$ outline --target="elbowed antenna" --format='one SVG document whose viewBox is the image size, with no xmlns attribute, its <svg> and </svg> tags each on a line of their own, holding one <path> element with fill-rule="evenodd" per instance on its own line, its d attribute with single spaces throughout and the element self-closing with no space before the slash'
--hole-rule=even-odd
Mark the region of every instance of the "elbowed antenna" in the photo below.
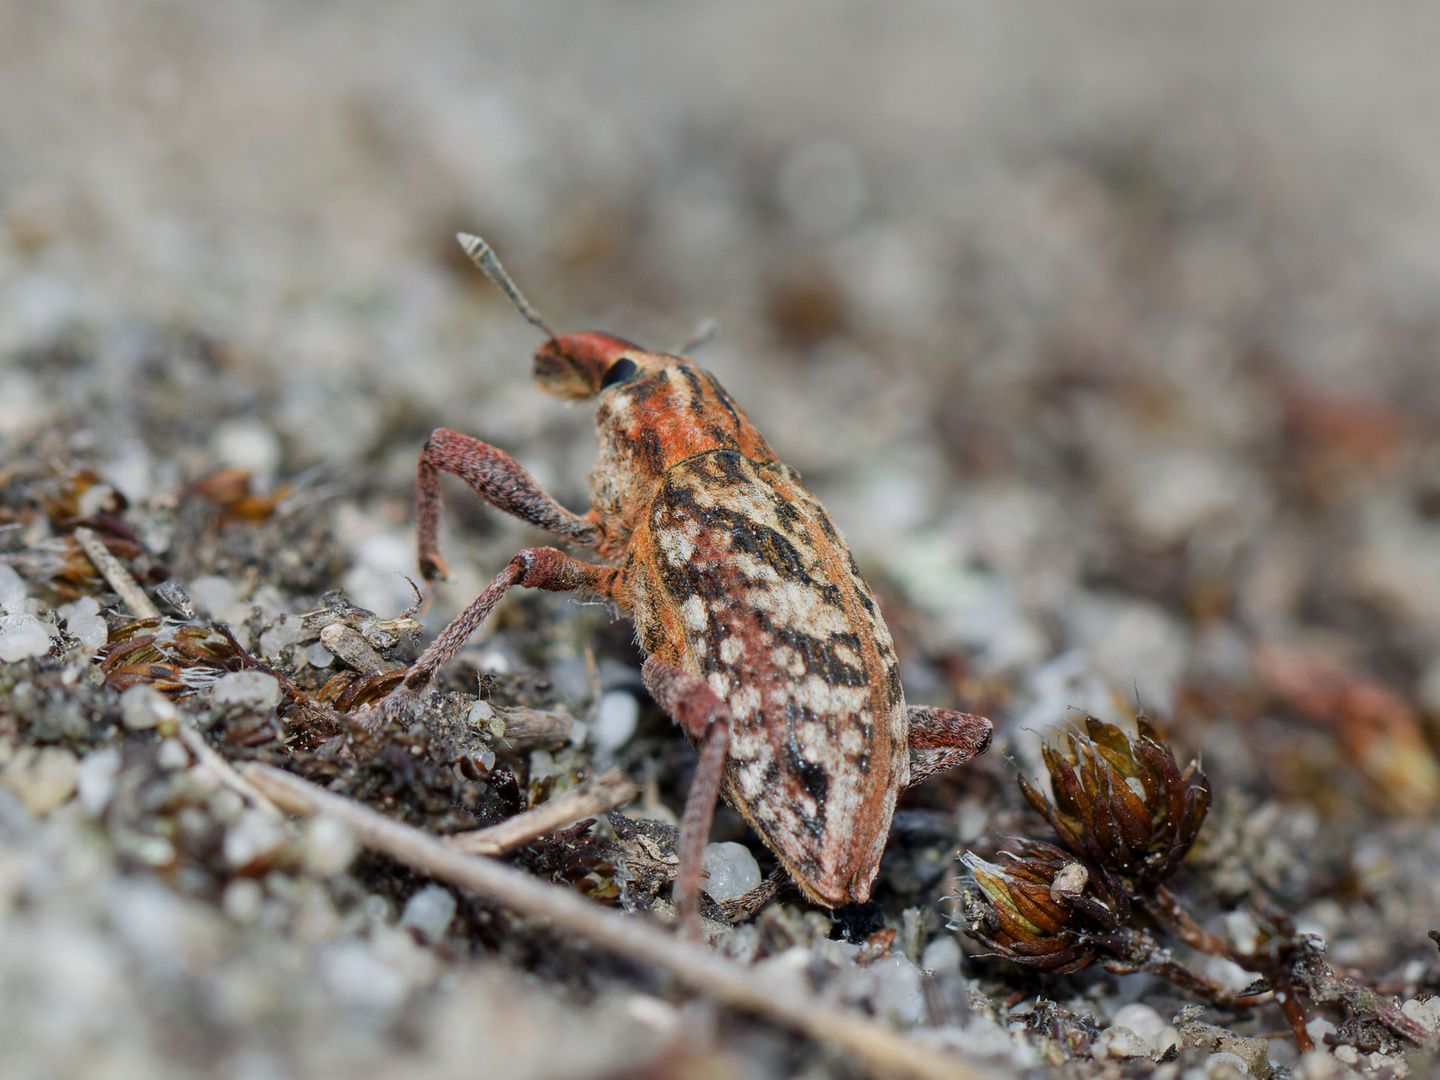
<svg viewBox="0 0 1440 1080">
<path fill-rule="evenodd" d="M 458 232 L 456 238 L 467 255 L 507 296 L 526 319 L 552 339 L 558 336 L 546 323 L 535 309 L 520 292 L 503 268 L 489 245 L 479 236 Z"/>
</svg>

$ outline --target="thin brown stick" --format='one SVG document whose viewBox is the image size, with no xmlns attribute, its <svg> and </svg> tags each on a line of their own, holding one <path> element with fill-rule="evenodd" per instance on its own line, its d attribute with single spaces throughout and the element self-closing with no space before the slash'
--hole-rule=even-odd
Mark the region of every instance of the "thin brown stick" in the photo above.
<svg viewBox="0 0 1440 1080">
<path fill-rule="evenodd" d="M 95 533 L 87 527 L 82 526 L 74 529 L 73 535 L 87 556 L 111 587 L 120 597 L 131 614 L 141 619 L 160 619 L 160 612 L 120 561 L 112 555 Z"/>
<path fill-rule="evenodd" d="M 617 767 L 604 772 L 534 808 L 514 816 L 495 826 L 445 837 L 445 843 L 455 850 L 474 855 L 497 855 L 516 848 L 580 819 L 599 815 L 633 801 L 639 793 L 639 787 Z"/>
<path fill-rule="evenodd" d="M 872 1020 L 823 1002 L 810 993 L 765 979 L 727 959 L 666 933 L 647 921 L 607 910 L 564 888 L 540 882 L 498 861 L 461 854 L 423 831 L 392 820 L 356 802 L 272 767 L 252 763 L 242 766 L 242 774 L 288 812 L 308 816 L 324 812 L 344 822 L 363 845 L 517 911 L 539 917 L 622 956 L 662 968 L 682 984 L 731 1005 L 780 1022 L 816 1040 L 832 1043 L 854 1054 L 874 1076 L 902 1075 L 927 1080 L 991 1080 L 994 1074 L 980 1066 L 934 1050 Z"/>
<path fill-rule="evenodd" d="M 1231 958 L 1230 950 L 1225 941 L 1197 924 L 1175 895 L 1163 884 L 1155 884 L 1148 894 L 1141 897 L 1141 902 L 1159 923 L 1190 947 L 1206 954 Z"/>
</svg>

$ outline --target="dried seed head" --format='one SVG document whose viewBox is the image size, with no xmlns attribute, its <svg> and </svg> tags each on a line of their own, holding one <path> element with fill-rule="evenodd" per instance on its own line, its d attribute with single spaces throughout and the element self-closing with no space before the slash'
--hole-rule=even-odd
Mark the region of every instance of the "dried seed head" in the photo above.
<svg viewBox="0 0 1440 1080">
<path fill-rule="evenodd" d="M 1210 800 L 1209 782 L 1193 760 L 1183 773 L 1151 724 L 1142 716 L 1138 721 L 1139 735 L 1132 740 L 1120 729 L 1087 715 L 1085 734 L 1070 731 L 1062 738 L 1068 745 L 1064 751 L 1046 744 L 1042 749 L 1056 799 L 1053 805 L 1022 775 L 1017 778 L 1025 798 L 1053 826 L 1067 849 L 1109 871 L 1145 883 L 1159 882 L 1174 872 L 1182 862 L 1207 813 Z"/>
<path fill-rule="evenodd" d="M 1118 931 L 1129 918 L 1129 901 L 1102 870 L 1084 865 L 1062 849 L 1039 841 L 1011 841 L 1014 851 L 1001 851 L 999 863 L 989 863 L 969 851 L 961 857 L 979 888 L 965 894 L 965 907 L 971 922 L 968 931 L 996 953 L 1022 966 L 1061 974 L 1087 966 L 1101 952 L 1109 935 Z"/>
</svg>

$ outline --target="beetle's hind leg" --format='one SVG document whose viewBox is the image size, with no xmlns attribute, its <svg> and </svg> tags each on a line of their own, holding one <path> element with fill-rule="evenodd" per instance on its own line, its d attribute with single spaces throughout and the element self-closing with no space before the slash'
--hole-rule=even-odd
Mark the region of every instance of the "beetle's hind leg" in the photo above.
<svg viewBox="0 0 1440 1080">
<path fill-rule="evenodd" d="M 908 710 L 910 763 L 910 786 L 916 786 L 930 777 L 967 761 L 988 749 L 993 732 L 993 724 L 985 717 L 946 709 L 911 705 Z"/>
<path fill-rule="evenodd" d="M 642 667 L 642 681 L 661 708 L 695 740 L 699 747 L 699 762 L 685 805 L 680 825 L 679 868 L 672 892 L 685 935 L 697 941 L 701 936 L 698 906 L 703 857 L 715 811 L 728 748 L 732 716 L 728 706 L 701 677 L 651 656 Z"/>
<path fill-rule="evenodd" d="M 399 686 L 373 708 L 381 710 L 360 722 L 373 729 L 383 725 L 385 717 L 417 696 L 429 683 L 439 669 L 453 657 L 490 614 L 511 587 L 520 586 L 561 592 L 588 591 L 617 602 L 621 600 L 617 586 L 623 572 L 619 568 L 584 563 L 554 548 L 540 547 L 520 551 L 470 605 L 446 627 L 407 671 Z"/>
<path fill-rule="evenodd" d="M 577 543 L 593 546 L 600 538 L 600 530 L 591 521 L 564 508 L 538 485 L 528 472 L 503 451 L 474 438 L 443 428 L 434 431 L 422 451 L 417 468 L 416 512 L 420 571 L 427 582 L 448 577 L 448 569 L 438 550 L 438 537 L 442 500 L 438 475 L 443 472 L 456 475 L 496 508 L 548 532 Z"/>
</svg>

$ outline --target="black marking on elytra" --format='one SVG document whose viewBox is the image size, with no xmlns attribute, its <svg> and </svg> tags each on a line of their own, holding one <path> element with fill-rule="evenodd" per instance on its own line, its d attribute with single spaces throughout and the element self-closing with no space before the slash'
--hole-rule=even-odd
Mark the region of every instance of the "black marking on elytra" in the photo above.
<svg viewBox="0 0 1440 1080">
<path fill-rule="evenodd" d="M 685 365 L 678 368 L 679 372 L 689 385 L 691 392 L 689 400 L 689 408 L 696 417 L 703 416 L 708 410 L 700 377 L 694 368 Z"/>
<path fill-rule="evenodd" d="M 701 372 L 710 385 L 721 405 L 727 410 L 735 424 L 737 430 L 742 426 L 740 417 L 733 405 L 728 394 L 715 377 L 708 371 L 701 369 Z"/>
<path fill-rule="evenodd" d="M 903 688 L 900 677 L 898 664 L 890 664 L 886 673 L 885 692 L 887 705 L 894 707 L 903 702 Z"/>
<path fill-rule="evenodd" d="M 802 789 L 817 802 L 815 814 L 803 817 L 807 827 L 817 838 L 823 835 L 829 784 L 829 778 L 823 766 L 793 754 L 789 769 L 799 783 Z"/>
</svg>

